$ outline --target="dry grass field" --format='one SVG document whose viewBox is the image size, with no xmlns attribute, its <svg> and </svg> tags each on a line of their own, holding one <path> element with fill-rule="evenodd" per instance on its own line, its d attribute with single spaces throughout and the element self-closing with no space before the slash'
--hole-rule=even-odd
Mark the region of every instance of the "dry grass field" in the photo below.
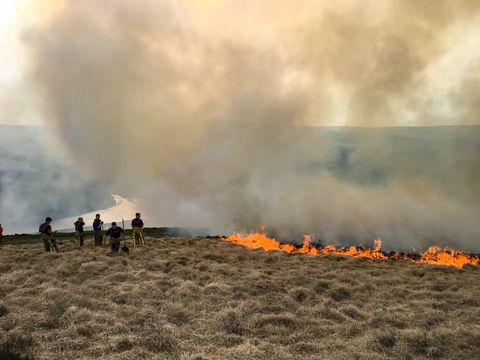
<svg viewBox="0 0 480 360">
<path fill-rule="evenodd" d="M 147 238 L 145 247 L 132 249 L 130 254 L 109 255 L 108 247 L 93 249 L 91 237 L 83 250 L 76 250 L 68 237 L 60 240 L 60 254 L 43 253 L 40 242 L 30 241 L 19 243 L 11 238 L 0 246 L 0 359 L 363 359 L 480 359 L 480 270 L 476 268 L 465 269 L 335 256 L 312 256 L 246 249 L 217 239 L 195 238 Z"/>
</svg>

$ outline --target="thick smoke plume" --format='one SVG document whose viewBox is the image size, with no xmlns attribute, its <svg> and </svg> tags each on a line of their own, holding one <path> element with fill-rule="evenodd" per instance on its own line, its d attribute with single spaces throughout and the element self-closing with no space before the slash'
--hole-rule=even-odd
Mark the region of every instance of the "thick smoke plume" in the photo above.
<svg viewBox="0 0 480 360">
<path fill-rule="evenodd" d="M 480 31 L 480 3 L 469 1 L 277 1 L 102 1 L 68 1 L 59 3 L 49 21 L 28 30 L 24 37 L 32 53 L 32 77 L 47 102 L 49 126 L 60 134 L 66 150 L 88 175 L 112 186 L 111 192 L 141 198 L 160 224 L 208 226 L 217 231 L 246 230 L 263 223 L 287 241 L 303 233 L 314 233 L 319 240 L 332 242 L 364 242 L 380 236 L 387 247 L 400 248 L 446 242 L 472 250 L 480 250 L 473 242 L 480 237 L 479 127 L 450 128 L 368 129 L 312 127 L 308 125 L 341 125 L 370 127 L 405 125 L 473 125 L 479 123 L 480 83 L 480 52 L 466 47 Z"/>
</svg>

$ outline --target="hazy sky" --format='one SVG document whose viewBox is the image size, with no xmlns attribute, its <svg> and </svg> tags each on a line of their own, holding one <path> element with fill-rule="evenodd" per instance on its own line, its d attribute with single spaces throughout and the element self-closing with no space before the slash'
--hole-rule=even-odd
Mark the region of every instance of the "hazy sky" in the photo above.
<svg viewBox="0 0 480 360">
<path fill-rule="evenodd" d="M 0 0 L 0 106 L 2 110 L 0 116 L 0 123 L 13 124 L 40 124 L 43 120 L 43 114 L 40 97 L 27 79 L 27 73 L 29 66 L 29 56 L 21 36 L 25 30 L 46 21 L 50 12 L 54 10 L 57 2 L 46 0 L 39 1 L 31 0 Z"/>
<path fill-rule="evenodd" d="M 402 125 L 477 124 L 480 120 L 471 114 L 480 99 L 480 10 L 475 1 L 363 1 L 343 0 L 337 1 L 305 0 L 301 1 L 283 0 L 242 1 L 234 0 L 166 0 L 157 2 L 160 16 L 167 16 L 175 24 L 170 33 L 145 34 L 145 41 L 149 41 L 152 48 L 159 46 L 163 37 L 182 39 L 182 53 L 175 53 L 178 49 L 171 48 L 170 57 L 172 61 L 187 62 L 186 72 L 197 59 L 200 63 L 208 51 L 217 52 L 218 45 L 247 48 L 254 54 L 260 51 L 269 52 L 279 68 L 276 74 L 283 93 L 306 97 L 305 115 L 297 122 L 322 125 L 354 125 L 377 126 Z M 76 1 L 51 0 L 0 0 L 0 123 L 42 123 L 48 116 L 43 95 L 30 76 L 32 65 L 32 55 L 25 39 L 28 33 L 45 27 L 62 12 L 79 6 Z M 126 7 L 124 0 L 103 2 L 114 12 Z M 152 1 L 137 2 L 129 8 L 141 16 L 141 7 L 152 7 Z M 358 93 L 369 93 L 367 101 L 358 101 Z M 86 0 L 81 3 L 96 7 L 98 2 Z M 378 119 L 373 116 L 370 108 L 375 108 Z M 369 116 L 369 120 L 361 119 L 364 113 Z M 166 21 L 160 17 L 152 21 Z"/>
</svg>

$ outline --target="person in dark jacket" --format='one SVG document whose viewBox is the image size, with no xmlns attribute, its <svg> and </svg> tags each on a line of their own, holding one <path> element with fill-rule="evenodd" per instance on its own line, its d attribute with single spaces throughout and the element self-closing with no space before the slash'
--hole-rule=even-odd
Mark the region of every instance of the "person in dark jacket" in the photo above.
<svg viewBox="0 0 480 360">
<path fill-rule="evenodd" d="M 51 226 L 52 218 L 48 217 L 47 216 L 44 223 L 42 223 L 39 227 L 39 231 L 41 235 L 41 239 L 43 240 L 44 247 L 44 251 L 47 252 L 53 251 L 54 252 L 58 252 L 58 248 L 54 237 L 54 233 Z"/>
<path fill-rule="evenodd" d="M 103 222 L 100 218 L 100 214 L 96 214 L 95 220 L 93 221 L 94 239 L 94 246 L 101 246 L 103 242 L 103 236 L 102 232 Z"/>
<path fill-rule="evenodd" d="M 79 217 L 77 221 L 74 223 L 76 236 L 76 246 L 79 247 L 83 247 L 84 243 L 84 230 L 83 228 L 85 224 L 82 217 Z"/>
<path fill-rule="evenodd" d="M 136 213 L 135 217 L 131 222 L 133 238 L 134 242 L 134 246 L 136 245 L 145 244 L 144 240 L 143 231 L 144 224 L 141 218 L 141 214 L 140 213 Z"/>
<path fill-rule="evenodd" d="M 105 235 L 110 237 L 111 249 L 112 254 L 113 254 L 119 251 L 120 245 L 120 239 L 124 231 L 121 227 L 117 226 L 116 222 L 112 222 L 110 228 L 106 231 Z"/>
</svg>

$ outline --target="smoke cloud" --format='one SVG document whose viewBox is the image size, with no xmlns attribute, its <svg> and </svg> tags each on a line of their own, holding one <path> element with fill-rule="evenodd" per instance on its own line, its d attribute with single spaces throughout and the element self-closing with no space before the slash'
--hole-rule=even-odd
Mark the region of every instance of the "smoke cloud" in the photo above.
<svg viewBox="0 0 480 360">
<path fill-rule="evenodd" d="M 90 210 L 92 205 L 100 207 L 108 205 L 112 200 L 109 195 L 107 186 L 101 181 L 84 174 L 76 165 L 59 153 L 55 154 L 50 146 L 53 142 L 44 128 L 40 126 L 22 126 L 0 125 L 0 222 L 7 233 L 34 232 L 38 230 L 38 226 L 47 216 L 51 216 L 55 221 L 69 215 L 78 214 Z M 68 227 L 72 226 L 73 222 L 69 222 Z"/>
<path fill-rule="evenodd" d="M 479 125 L 480 83 L 480 50 L 467 46 L 480 32 L 480 4 L 472 1 L 324 1 L 146 1 L 107 0 L 103 1 L 60 2 L 55 8 L 55 14 L 46 22 L 27 30 L 24 36 L 31 53 L 31 78 L 46 101 L 48 125 L 59 135 L 68 156 L 91 178 L 109 185 L 111 192 L 141 198 L 159 224 L 210 227 L 215 231 L 246 230 L 264 224 L 284 240 L 297 240 L 301 233 L 314 233 L 320 241 L 339 243 L 366 242 L 380 236 L 388 247 L 408 249 L 439 242 L 479 252 L 480 178 L 480 132 L 478 126 L 435 128 L 377 128 L 404 125 Z M 344 124 L 349 127 L 318 127 Z"/>
</svg>

